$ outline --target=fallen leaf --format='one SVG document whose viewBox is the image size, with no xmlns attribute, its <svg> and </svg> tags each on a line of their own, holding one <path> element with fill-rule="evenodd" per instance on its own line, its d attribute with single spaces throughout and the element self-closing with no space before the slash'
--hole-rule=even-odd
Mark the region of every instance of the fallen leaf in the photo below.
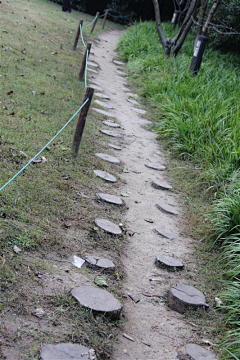
<svg viewBox="0 0 240 360">
<path fill-rule="evenodd" d="M 100 286 L 104 286 L 108 287 L 107 279 L 106 276 L 102 275 L 99 275 L 95 277 L 94 282 L 96 285 Z"/>
</svg>

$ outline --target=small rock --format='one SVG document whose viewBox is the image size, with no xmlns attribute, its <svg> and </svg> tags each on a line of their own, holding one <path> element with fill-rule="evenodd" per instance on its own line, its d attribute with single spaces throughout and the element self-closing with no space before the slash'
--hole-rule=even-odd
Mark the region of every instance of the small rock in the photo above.
<svg viewBox="0 0 240 360">
<path fill-rule="evenodd" d="M 37 308 L 35 311 L 35 316 L 39 318 L 41 318 L 47 313 L 41 308 Z"/>
<path fill-rule="evenodd" d="M 136 303 L 140 302 L 140 297 L 137 295 L 129 293 L 128 296 Z"/>
<path fill-rule="evenodd" d="M 21 252 L 22 250 L 18 247 L 15 245 L 13 247 L 13 251 L 17 254 Z"/>
</svg>

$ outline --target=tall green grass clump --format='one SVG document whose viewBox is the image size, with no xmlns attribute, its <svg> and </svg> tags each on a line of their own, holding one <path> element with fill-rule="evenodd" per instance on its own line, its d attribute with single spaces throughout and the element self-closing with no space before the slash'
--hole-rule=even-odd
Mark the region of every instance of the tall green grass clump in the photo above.
<svg viewBox="0 0 240 360">
<path fill-rule="evenodd" d="M 159 39 L 154 22 L 146 22 L 130 27 L 120 41 L 118 49 L 121 56 L 128 64 L 128 68 L 131 79 L 138 86 L 140 94 L 145 98 L 154 115 L 153 125 L 156 131 L 175 155 L 181 158 L 190 161 L 201 169 L 201 179 L 200 190 L 205 185 L 209 202 L 213 202 L 214 209 L 211 216 L 213 244 L 220 247 L 222 268 L 225 290 L 221 295 L 224 304 L 222 308 L 226 313 L 226 324 L 229 329 L 222 341 L 221 346 L 224 351 L 224 359 L 240 359 L 240 353 L 240 268 L 239 264 L 240 252 L 240 193 L 239 188 L 240 182 L 239 175 L 240 153 L 240 114 L 239 105 L 240 91 L 239 80 L 240 70 L 238 57 L 231 54 L 221 54 L 208 47 L 204 55 L 200 70 L 197 76 L 193 76 L 189 68 L 191 62 L 195 33 L 190 34 L 177 58 L 166 58 Z M 172 38 L 175 31 L 170 24 L 164 24 L 164 31 L 167 37 Z"/>
</svg>

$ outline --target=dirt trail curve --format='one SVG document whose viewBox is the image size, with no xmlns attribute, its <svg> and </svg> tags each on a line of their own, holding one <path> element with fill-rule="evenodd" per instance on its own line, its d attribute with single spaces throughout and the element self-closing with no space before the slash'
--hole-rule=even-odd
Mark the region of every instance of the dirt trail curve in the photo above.
<svg viewBox="0 0 240 360">
<path fill-rule="evenodd" d="M 171 286 L 179 282 L 189 284 L 186 270 L 182 272 L 170 272 L 157 268 L 154 263 L 156 256 L 161 254 L 175 257 L 181 260 L 187 268 L 193 270 L 195 266 L 193 256 L 193 239 L 181 237 L 181 212 L 176 194 L 172 191 L 157 189 L 152 186 L 152 180 L 168 182 L 166 171 L 159 171 L 146 167 L 147 163 L 164 165 L 165 161 L 163 153 L 159 149 L 159 145 L 153 132 L 147 130 L 147 121 L 132 108 L 140 107 L 130 102 L 124 82 L 128 81 L 118 72 L 127 70 L 112 61 L 118 56 L 115 50 L 118 39 L 122 34 L 120 30 L 102 34 L 98 43 L 93 45 L 90 60 L 100 64 L 99 74 L 89 73 L 89 81 L 94 80 L 111 99 L 106 103 L 112 105 L 113 110 L 103 109 L 114 115 L 122 127 L 123 139 L 115 139 L 106 137 L 106 141 L 122 146 L 122 151 L 116 151 L 116 155 L 128 171 L 120 176 L 126 182 L 125 189 L 130 195 L 124 199 L 128 207 L 125 223 L 134 234 L 129 240 L 127 251 L 122 260 L 125 268 L 126 276 L 123 287 L 125 297 L 123 314 L 127 320 L 124 324 L 124 333 L 131 337 L 134 341 L 120 334 L 115 345 L 115 350 L 112 360 L 138 359 L 169 360 L 179 359 L 178 354 L 182 347 L 189 343 L 200 340 L 196 334 L 196 327 L 185 320 L 182 315 L 169 309 L 161 297 L 166 295 Z M 161 211 L 156 207 L 156 203 L 164 203 L 174 207 L 179 212 L 179 216 L 170 215 Z M 153 230 L 157 227 L 178 235 L 175 240 L 170 240 L 161 236 Z M 129 294 L 139 297 L 140 301 L 136 303 L 127 295 Z M 109 185 L 109 193 L 111 193 L 111 185 Z M 157 295 L 151 297 L 146 295 Z"/>
</svg>

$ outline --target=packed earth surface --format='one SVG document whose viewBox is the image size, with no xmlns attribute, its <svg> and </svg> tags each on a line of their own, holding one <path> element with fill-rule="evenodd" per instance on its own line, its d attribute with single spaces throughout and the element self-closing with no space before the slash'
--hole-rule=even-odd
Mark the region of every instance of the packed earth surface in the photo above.
<svg viewBox="0 0 240 360">
<path fill-rule="evenodd" d="M 123 333 L 119 335 L 114 347 L 113 360 L 130 359 L 158 359 L 171 360 L 187 358 L 185 346 L 192 343 L 204 344 L 203 334 L 196 324 L 189 322 L 179 313 L 170 309 L 168 305 L 167 295 L 173 285 L 180 283 L 197 287 L 197 282 L 192 280 L 188 273 L 196 271 L 196 265 L 194 257 L 194 240 L 182 235 L 183 221 L 179 199 L 169 183 L 167 172 L 168 165 L 155 134 L 149 130 L 150 122 L 144 118 L 146 111 L 139 103 L 137 94 L 133 93 L 128 85 L 125 65 L 117 57 L 116 48 L 118 40 L 123 33 L 120 31 L 111 31 L 100 36 L 98 41 L 92 48 L 90 59 L 99 65 L 99 73 L 95 75 L 90 74 L 89 80 L 94 86 L 99 87 L 109 100 L 103 103 L 100 111 L 112 125 L 119 124 L 121 128 L 112 130 L 111 136 L 105 135 L 105 140 L 110 142 L 110 148 L 116 147 L 115 153 L 125 170 L 120 176 L 125 183 L 124 203 L 128 206 L 124 225 L 128 228 L 129 242 L 122 258 L 126 276 L 123 286 L 124 298 L 123 319 L 124 317 Z M 167 256 L 182 261 L 185 269 L 178 272 L 169 270 L 166 266 L 160 268 L 157 264 L 156 257 L 160 255 Z M 109 192 L 111 195 L 111 186 L 109 182 Z M 100 110 L 93 108 L 96 112 Z"/>
</svg>

